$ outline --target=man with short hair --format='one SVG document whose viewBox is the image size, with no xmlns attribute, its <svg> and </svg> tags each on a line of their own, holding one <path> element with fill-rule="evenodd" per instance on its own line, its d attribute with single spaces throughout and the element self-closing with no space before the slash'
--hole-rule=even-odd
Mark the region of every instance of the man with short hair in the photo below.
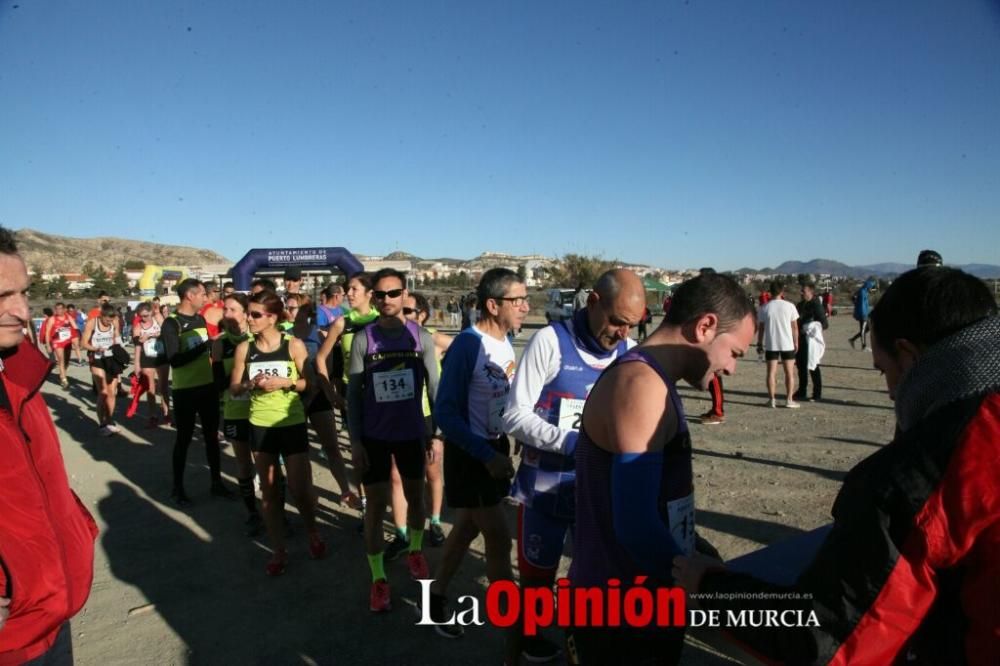
<svg viewBox="0 0 1000 666">
<path fill-rule="evenodd" d="M 172 390 L 176 436 L 173 454 L 173 484 L 172 495 L 178 506 L 188 506 L 191 501 L 185 491 L 183 479 L 187 453 L 194 431 L 196 415 L 200 420 L 211 480 L 210 491 L 213 496 L 235 499 L 235 494 L 224 485 L 221 478 L 219 444 L 218 440 L 219 410 L 218 394 L 214 384 L 210 358 L 210 341 L 204 316 L 197 314 L 206 302 L 205 286 L 195 278 L 186 278 L 175 287 L 180 300 L 175 310 L 162 324 L 160 336 L 173 377 Z"/>
<path fill-rule="evenodd" d="M 366 491 L 367 507 L 364 517 L 364 533 L 366 549 L 373 580 L 370 593 L 370 611 L 382 613 L 391 609 L 390 589 L 384 569 L 383 517 L 390 494 L 393 462 L 398 470 L 407 504 L 408 551 L 407 563 L 412 579 L 429 578 L 429 568 L 422 552 L 425 517 L 423 498 L 425 455 L 434 434 L 433 420 L 423 416 L 423 398 L 425 385 L 431 401 L 436 396 L 438 384 L 438 364 L 432 334 L 416 323 L 402 318 L 403 302 L 407 295 L 405 274 L 387 267 L 372 275 L 373 299 L 380 316 L 352 339 L 348 372 L 347 399 L 352 458 Z"/>
<path fill-rule="evenodd" d="M 645 579 L 650 587 L 671 586 L 671 559 L 676 554 L 692 554 L 696 544 L 691 440 L 677 383 L 682 380 L 703 392 L 714 375 L 735 373 L 736 363 L 752 343 L 755 328 L 752 307 L 739 284 L 728 276 L 708 272 L 684 283 L 675 291 L 669 313 L 645 342 L 621 356 L 603 373 L 587 398 L 576 443 L 576 505 L 573 559 L 569 577 L 573 587 L 610 589 L 612 579 L 620 582 L 622 595 Z M 684 638 L 683 628 L 659 629 L 653 624 L 646 627 L 571 628 L 567 642 L 570 664 L 677 664 Z"/>
<path fill-rule="evenodd" d="M 780 360 L 784 372 L 786 395 L 786 408 L 798 408 L 799 404 L 794 399 L 794 383 L 795 379 L 794 366 L 796 354 L 799 348 L 799 330 L 796 322 L 799 316 L 796 307 L 785 299 L 785 289 L 783 283 L 776 281 L 771 284 L 770 290 L 771 298 L 758 314 L 759 325 L 757 347 L 758 354 L 763 352 L 767 363 L 766 378 L 769 400 L 768 405 L 772 408 L 776 408 L 776 381 L 777 365 Z"/>
<path fill-rule="evenodd" d="M 322 291 L 323 303 L 317 308 L 316 317 L 316 324 L 318 328 L 319 335 L 325 339 L 331 324 L 344 314 L 344 310 L 341 305 L 344 297 L 344 289 L 342 285 L 335 283 L 331 283 Z"/>
<path fill-rule="evenodd" d="M 285 270 L 283 277 L 283 283 L 284 287 L 281 295 L 286 302 L 289 296 L 299 294 L 301 289 L 302 281 L 301 269 L 297 267 L 290 267 Z"/>
<path fill-rule="evenodd" d="M 675 558 L 675 578 L 690 593 L 698 592 L 700 608 L 722 614 L 778 612 L 807 618 L 814 613 L 815 622 L 770 630 L 730 624 L 725 632 L 767 663 L 964 664 L 991 666 L 1000 663 L 1000 466 L 1000 319 L 992 293 L 981 280 L 956 269 L 931 265 L 903 273 L 886 291 L 870 314 L 873 366 L 883 373 L 899 426 L 894 439 L 849 471 L 833 506 L 834 525 L 792 585 L 779 585 L 727 569 L 719 561 L 698 557 Z"/>
<path fill-rule="evenodd" d="M 52 366 L 38 350 L 24 339 L 23 327 L 30 322 L 28 295 L 30 281 L 12 232 L 0 226 L 0 664 L 30 663 L 35 659 L 47 664 L 72 664 L 72 643 L 68 622 L 86 603 L 91 588 L 96 523 L 69 486 L 55 426 L 40 390 Z"/>
<path fill-rule="evenodd" d="M 511 538 L 501 504 L 509 492 L 514 469 L 510 456 L 510 443 L 502 427 L 516 358 L 507 333 L 520 327 L 530 307 L 526 287 L 514 271 L 496 267 L 485 272 L 477 288 L 476 299 L 481 310 L 479 319 L 454 339 L 444 360 L 440 387 L 434 407 L 434 416 L 445 437 L 445 491 L 447 504 L 456 511 L 455 524 L 443 546 L 440 562 L 430 589 L 430 615 L 437 623 L 445 618 L 446 591 L 472 541 L 482 532 L 485 543 L 486 574 L 490 581 L 510 580 L 512 576 L 510 557 Z M 506 650 L 507 664 L 515 664 L 520 657 L 519 632 L 509 632 Z M 455 638 L 463 633 L 459 625 L 435 625 L 435 631 L 448 638 Z"/>
<path fill-rule="evenodd" d="M 601 275 L 588 295 L 586 305 L 568 320 L 554 322 L 537 332 L 526 347 L 514 379 L 503 420 L 504 430 L 521 444 L 521 458 L 511 495 L 520 503 L 518 514 L 518 565 L 522 587 L 553 588 L 566 537 L 575 519 L 575 453 L 584 401 L 603 370 L 635 344 L 628 333 L 641 320 L 645 307 L 645 292 L 641 279 L 628 269 L 615 269 Z M 556 658 L 561 652 L 556 645 L 540 635 L 523 638 L 522 649 L 529 662 L 547 661 Z"/>
<path fill-rule="evenodd" d="M 222 298 L 223 300 L 235 292 L 235 287 L 233 282 L 228 281 L 223 284 L 222 293 Z"/>
<path fill-rule="evenodd" d="M 102 290 L 99 293 L 97 300 L 96 306 L 89 311 L 87 315 L 88 320 L 96 319 L 101 316 L 101 309 L 103 305 L 110 302 L 110 297 L 107 292 Z"/>
<path fill-rule="evenodd" d="M 40 338 L 54 357 L 56 362 L 61 385 L 63 389 L 69 388 L 66 372 L 69 361 L 70 350 L 73 344 L 73 340 L 80 338 L 80 333 L 76 328 L 75 318 L 67 313 L 64 303 L 58 301 L 54 306 L 53 315 L 46 320 L 44 329 L 41 333 Z"/>
<path fill-rule="evenodd" d="M 813 386 L 811 401 L 818 401 L 822 399 L 822 375 L 819 363 L 819 358 L 825 345 L 822 333 L 829 325 L 822 302 L 816 295 L 814 283 L 806 283 L 801 286 L 801 300 L 797 305 L 798 315 L 799 343 L 795 361 L 798 371 L 798 389 L 793 399 L 803 401 L 807 399 L 808 382 L 811 376 Z"/>
</svg>

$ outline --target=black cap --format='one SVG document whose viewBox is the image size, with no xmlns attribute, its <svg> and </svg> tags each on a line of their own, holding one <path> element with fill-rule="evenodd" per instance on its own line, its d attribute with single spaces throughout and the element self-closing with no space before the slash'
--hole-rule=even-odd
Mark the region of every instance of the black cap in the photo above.
<svg viewBox="0 0 1000 666">
<path fill-rule="evenodd" d="M 290 267 L 285 270 L 283 278 L 286 280 L 293 280 L 297 281 L 302 279 L 301 270 L 297 267 Z"/>
<path fill-rule="evenodd" d="M 926 249 L 920 252 L 918 256 L 917 263 L 918 266 L 943 266 L 943 260 L 941 256 L 937 251 Z"/>
</svg>

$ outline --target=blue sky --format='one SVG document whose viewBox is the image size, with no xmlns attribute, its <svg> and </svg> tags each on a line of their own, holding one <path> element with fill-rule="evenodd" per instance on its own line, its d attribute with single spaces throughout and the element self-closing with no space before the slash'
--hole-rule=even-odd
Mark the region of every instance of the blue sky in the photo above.
<svg viewBox="0 0 1000 666">
<path fill-rule="evenodd" d="M 471 257 L 485 250 L 553 255 L 576 252 L 676 268 L 761 266 L 820 257 L 858 264 L 886 261 L 912 262 L 921 247 L 936 247 L 949 263 L 1000 263 L 1000 2 L 983 0 L 867 2 L 426 2 L 63 0 L 2 0 L 0 7 L 0 224 L 75 236 L 116 236 L 207 247 L 236 260 L 252 247 L 342 245 L 357 253 L 380 254 L 401 248 L 425 257 Z"/>
</svg>

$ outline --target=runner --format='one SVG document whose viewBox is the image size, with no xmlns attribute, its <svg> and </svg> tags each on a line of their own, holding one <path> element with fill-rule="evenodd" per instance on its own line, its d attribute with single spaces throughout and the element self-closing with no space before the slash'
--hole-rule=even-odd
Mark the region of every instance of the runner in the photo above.
<svg viewBox="0 0 1000 666">
<path fill-rule="evenodd" d="M 794 370 L 795 360 L 800 344 L 798 326 L 796 322 L 799 316 L 796 307 L 785 299 L 785 287 L 780 281 L 773 281 L 770 288 L 771 299 L 758 313 L 758 333 L 757 350 L 758 354 L 763 353 L 767 364 L 766 371 L 766 382 L 769 399 L 768 407 L 776 408 L 776 376 L 779 360 L 784 371 L 786 398 L 785 408 L 797 409 L 800 405 L 794 399 L 795 374 Z"/>
<path fill-rule="evenodd" d="M 113 358 L 111 347 L 122 344 L 114 306 L 106 302 L 102 307 L 99 317 L 87 321 L 82 338 L 83 347 L 88 351 L 91 373 L 97 393 L 97 409 L 100 434 L 109 436 L 119 432 L 119 428 L 113 421 L 113 417 L 118 390 L 119 376 L 124 368 Z"/>
<path fill-rule="evenodd" d="M 67 314 L 73 319 L 76 325 L 74 331 L 72 344 L 74 352 L 76 356 L 78 366 L 84 366 L 80 340 L 83 329 L 85 326 L 85 320 L 82 313 L 74 304 L 71 303 L 66 305 Z"/>
<path fill-rule="evenodd" d="M 482 311 L 477 322 L 456 337 L 444 362 L 441 387 L 434 406 L 435 419 L 445 436 L 445 489 L 448 505 L 457 512 L 454 526 L 446 540 L 430 592 L 430 615 L 437 621 L 444 620 L 447 589 L 473 539 L 481 532 L 484 538 L 487 577 L 492 581 L 512 579 L 510 556 L 511 538 L 500 502 L 508 495 L 514 473 L 508 437 L 503 433 L 503 416 L 515 367 L 515 354 L 506 334 L 521 325 L 529 309 L 526 287 L 514 271 L 495 267 L 485 272 L 477 288 L 477 299 Z M 516 626 L 507 632 L 505 655 L 508 664 L 515 664 L 520 657 L 520 632 Z M 436 625 L 436 632 L 451 639 L 462 634 L 459 625 Z"/>
<path fill-rule="evenodd" d="M 567 533 L 575 520 L 575 452 L 581 412 L 589 391 L 605 368 L 635 344 L 629 336 L 630 330 L 643 319 L 645 308 L 645 293 L 641 279 L 632 271 L 620 269 L 603 273 L 589 293 L 584 307 L 576 311 L 570 320 L 552 323 L 535 334 L 525 349 L 512 385 L 503 420 L 505 431 L 521 444 L 521 458 L 512 494 L 518 502 L 518 564 L 522 587 L 553 588 Z M 540 634 L 522 639 L 523 656 L 530 662 L 550 661 L 561 654 L 559 647 Z"/>
<path fill-rule="evenodd" d="M 384 570 L 382 521 L 390 494 L 391 468 L 395 460 L 408 506 L 409 549 L 406 562 L 411 576 L 415 580 L 429 578 L 429 568 L 422 552 L 425 513 L 423 501 L 425 455 L 434 433 L 433 421 L 424 417 L 421 404 L 425 386 L 431 399 L 437 394 L 438 366 L 432 335 L 414 322 L 404 320 L 402 312 L 406 281 L 405 274 L 386 267 L 373 275 L 373 295 L 379 311 L 378 320 L 354 336 L 348 368 L 348 412 L 353 461 L 365 487 L 368 500 L 364 532 L 368 561 L 373 580 L 370 593 L 370 611 L 382 613 L 391 609 L 390 587 Z"/>
<path fill-rule="evenodd" d="M 232 445 L 237 467 L 237 480 L 240 495 L 247 509 L 246 532 L 248 536 L 257 536 L 262 525 L 262 519 L 257 509 L 254 485 L 254 464 L 250 448 L 250 397 L 247 392 L 236 396 L 229 390 L 236 350 L 239 344 L 252 338 L 249 332 L 247 319 L 248 299 L 246 295 L 234 292 L 224 298 L 224 312 L 221 335 L 212 342 L 212 364 L 216 388 L 223 392 L 223 433 Z"/>
<path fill-rule="evenodd" d="M 287 483 L 307 530 L 310 558 L 319 559 L 326 555 L 326 545 L 319 535 L 315 520 L 317 497 L 312 481 L 304 407 L 298 395 L 307 387 L 302 373 L 307 354 L 304 345 L 298 340 L 279 331 L 276 325 L 283 312 L 282 300 L 271 291 L 263 291 L 250 297 L 247 313 L 252 340 L 241 342 L 235 351 L 230 383 L 230 395 L 237 397 L 249 392 L 250 443 L 255 455 L 255 463 L 261 486 L 264 519 L 273 553 L 264 570 L 270 577 L 284 574 L 288 559 L 285 543 L 285 527 L 280 489 L 281 461 L 285 463 Z"/>
<path fill-rule="evenodd" d="M 79 332 L 76 328 L 75 318 L 67 313 L 64 303 L 58 301 L 54 306 L 53 315 L 46 320 L 41 336 L 41 339 L 54 358 L 60 379 L 60 383 L 63 389 L 68 389 L 69 385 L 66 373 L 70 354 L 74 339 L 79 338 Z"/>
<path fill-rule="evenodd" d="M 344 309 L 341 305 L 344 297 L 344 288 L 340 285 L 335 283 L 331 283 L 323 290 L 322 295 L 324 302 L 318 306 L 316 314 L 316 322 L 319 329 L 320 339 L 325 338 L 332 323 L 344 315 Z"/>
<path fill-rule="evenodd" d="M 91 320 L 96 319 L 101 316 L 101 311 L 104 304 L 110 303 L 110 297 L 106 291 L 100 291 L 97 300 L 96 306 L 89 311 L 87 315 L 87 320 Z"/>
<path fill-rule="evenodd" d="M 853 349 L 856 349 L 855 343 L 860 338 L 862 351 L 868 351 L 869 349 L 867 342 L 868 326 L 868 319 L 871 308 L 870 305 L 869 293 L 878 285 L 874 278 L 869 278 L 862 285 L 853 295 L 854 306 L 853 315 L 859 326 L 859 332 L 847 340 Z"/>
<path fill-rule="evenodd" d="M 142 303 L 137 308 L 138 322 L 133 328 L 133 340 L 135 347 L 135 367 L 139 373 L 145 377 L 148 384 L 148 403 L 150 410 L 147 427 L 153 428 L 161 424 L 170 424 L 169 409 L 169 367 L 164 346 L 160 336 L 161 327 L 152 317 L 152 306 L 148 303 Z M 156 397 L 158 393 L 160 397 L 160 407 L 158 411 Z"/>
<path fill-rule="evenodd" d="M 613 578 L 624 588 L 632 586 L 637 577 L 648 577 L 648 587 L 671 584 L 671 557 L 677 553 L 691 553 L 695 546 L 692 456 L 690 437 L 676 384 L 680 379 L 704 391 L 713 375 L 733 373 L 738 359 L 752 343 L 754 330 L 753 310 L 739 284 L 727 276 L 705 273 L 682 284 L 674 293 L 669 314 L 643 344 L 622 356 L 602 374 L 586 401 L 576 448 L 576 521 L 570 578 L 573 586 L 607 588 Z M 678 663 L 683 641 L 683 628 L 580 628 L 571 629 L 566 643 L 571 664 L 599 664 Z"/>
<path fill-rule="evenodd" d="M 173 486 L 172 495 L 179 506 L 190 505 L 190 499 L 185 491 L 183 479 L 189 445 L 193 436 L 196 416 L 200 419 L 211 481 L 210 491 L 211 495 L 235 500 L 235 494 L 225 486 L 221 478 L 218 433 L 219 418 L 218 397 L 214 384 L 211 365 L 209 340 L 204 318 L 197 313 L 205 303 L 205 292 L 203 284 L 195 278 L 188 278 L 177 284 L 176 289 L 180 301 L 175 311 L 162 324 L 160 335 L 173 376 L 174 421 L 177 431 L 173 453 Z"/>
<path fill-rule="evenodd" d="M 206 300 L 205 304 L 199 309 L 198 314 L 205 319 L 207 332 L 210 339 L 216 338 L 220 332 L 220 325 L 223 315 L 224 304 L 220 297 L 219 288 L 214 282 L 205 282 Z"/>
</svg>

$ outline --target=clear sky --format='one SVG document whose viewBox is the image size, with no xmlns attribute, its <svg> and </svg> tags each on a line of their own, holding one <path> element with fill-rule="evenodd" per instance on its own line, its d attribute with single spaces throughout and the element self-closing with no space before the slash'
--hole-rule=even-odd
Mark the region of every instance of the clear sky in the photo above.
<svg viewBox="0 0 1000 666">
<path fill-rule="evenodd" d="M 575 252 L 675 268 L 763 266 L 822 257 L 857 265 L 885 261 L 913 262 L 921 247 L 937 248 L 949 263 L 1000 263 L 1000 2 L 992 0 L 594 2 L 249 0 L 2 0 L 0 7 L 0 224 L 74 236 L 116 236 L 211 248 L 235 260 L 253 247 L 342 245 L 357 253 L 382 254 L 399 248 L 426 257 L 472 257 L 485 250 L 553 255 Z"/>
</svg>

